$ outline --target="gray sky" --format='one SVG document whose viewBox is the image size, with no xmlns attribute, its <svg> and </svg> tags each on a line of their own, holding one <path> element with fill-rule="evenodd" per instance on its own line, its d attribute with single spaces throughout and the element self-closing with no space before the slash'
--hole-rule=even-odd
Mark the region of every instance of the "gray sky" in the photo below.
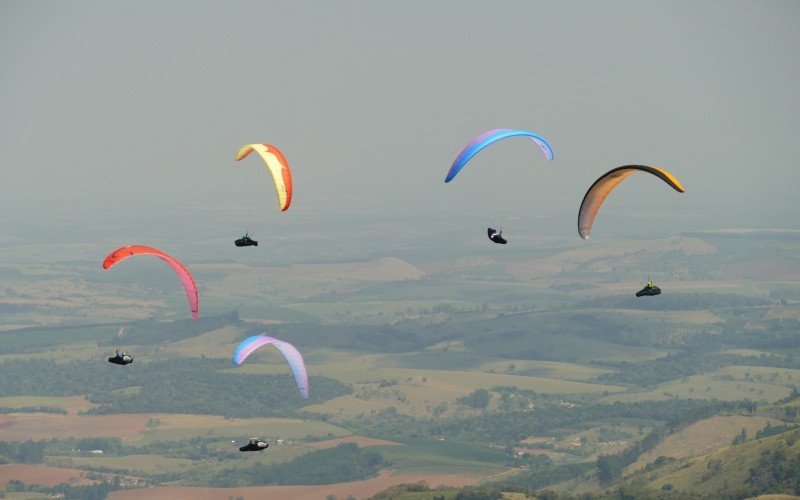
<svg viewBox="0 0 800 500">
<path fill-rule="evenodd" d="M 288 224 L 310 216 L 334 226 L 340 213 L 358 221 L 359 211 L 403 217 L 415 224 L 463 215 L 481 226 L 484 211 L 492 218 L 537 214 L 553 217 L 565 235 L 574 235 L 578 204 L 595 177 L 612 168 L 627 163 L 655 164 L 671 170 L 688 190 L 680 196 L 653 178 L 632 178 L 614 196 L 608 214 L 621 214 L 649 199 L 658 210 L 674 210 L 678 220 L 703 227 L 768 225 L 797 226 L 800 145 L 800 1 L 707 1 L 501 2 L 467 1 L 371 2 L 31 1 L 6 0 L 0 3 L 0 199 L 5 233 L 23 232 L 29 220 L 57 220 L 58 216 L 85 216 L 99 226 L 134 224 L 138 218 L 163 229 L 167 223 L 156 212 L 213 218 L 214 213 L 263 212 L 264 221 Z M 451 185 L 442 181 L 454 157 L 471 138 L 488 129 L 504 127 L 532 129 L 550 140 L 557 158 L 549 164 L 529 141 L 511 140 L 480 153 Z M 238 164 L 232 160 L 240 145 L 263 141 L 280 147 L 292 166 L 296 192 L 292 209 L 280 215 L 265 173 L 255 157 Z"/>
</svg>

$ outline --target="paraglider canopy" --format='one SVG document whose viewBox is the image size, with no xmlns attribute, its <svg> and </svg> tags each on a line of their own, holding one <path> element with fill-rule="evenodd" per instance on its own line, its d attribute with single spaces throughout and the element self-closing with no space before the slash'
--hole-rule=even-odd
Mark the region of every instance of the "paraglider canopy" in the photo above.
<svg viewBox="0 0 800 500">
<path fill-rule="evenodd" d="M 585 195 L 579 210 L 578 223 L 579 234 L 584 240 L 589 238 L 596 215 L 608 195 L 623 181 L 632 174 L 638 172 L 649 173 L 658 177 L 674 189 L 681 193 L 685 191 L 682 185 L 670 172 L 663 168 L 640 165 L 627 165 L 612 169 L 604 174 L 594 182 Z"/>
<path fill-rule="evenodd" d="M 456 158 L 450 168 L 445 179 L 445 183 L 452 181 L 464 166 L 478 153 L 490 145 L 501 140 L 512 137 L 527 137 L 537 145 L 548 160 L 554 160 L 554 153 L 548 142 L 542 137 L 531 131 L 516 129 L 495 129 L 486 132 L 469 142 Z"/>
<path fill-rule="evenodd" d="M 308 377 L 306 367 L 301 353 L 291 344 L 262 334 L 249 337 L 240 343 L 236 349 L 233 356 L 233 363 L 237 365 L 241 365 L 249 355 L 264 345 L 273 345 L 283 354 L 293 373 L 298 390 L 304 398 L 308 398 L 309 394 Z"/>
<path fill-rule="evenodd" d="M 153 255 L 165 261 L 173 270 L 178 276 L 185 291 L 192 315 L 193 319 L 197 320 L 199 317 L 199 301 L 197 289 L 195 282 L 190 272 L 177 259 L 162 251 L 151 247 L 140 245 L 129 245 L 131 246 L 122 247 L 112 252 L 107 256 L 102 265 L 103 269 L 109 269 L 124 260 L 132 256 L 141 255 Z"/>
<path fill-rule="evenodd" d="M 258 153 L 266 165 L 272 177 L 278 200 L 278 206 L 281 211 L 286 211 L 291 205 L 293 189 L 291 173 L 288 162 L 279 149 L 274 146 L 267 144 L 249 144 L 240 148 L 235 158 L 237 162 L 245 158 L 254 151 Z"/>
</svg>

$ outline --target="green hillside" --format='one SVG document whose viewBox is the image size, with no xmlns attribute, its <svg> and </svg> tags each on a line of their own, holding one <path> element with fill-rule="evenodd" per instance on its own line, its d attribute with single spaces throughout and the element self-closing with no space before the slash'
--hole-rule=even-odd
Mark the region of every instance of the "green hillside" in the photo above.
<svg viewBox="0 0 800 500">
<path fill-rule="evenodd" d="M 691 494 L 708 497 L 747 497 L 762 494 L 789 494 L 800 495 L 800 430 L 795 429 L 784 433 L 731 446 L 709 454 L 679 460 L 657 459 L 642 470 L 632 475 L 620 483 L 619 488 L 626 491 L 636 491 L 637 495 L 657 496 L 666 493 L 678 496 Z"/>
</svg>

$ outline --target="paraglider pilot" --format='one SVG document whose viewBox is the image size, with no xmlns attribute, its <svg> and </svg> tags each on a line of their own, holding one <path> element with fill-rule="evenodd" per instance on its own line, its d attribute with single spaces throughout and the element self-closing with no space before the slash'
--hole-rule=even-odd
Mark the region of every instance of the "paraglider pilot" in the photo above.
<svg viewBox="0 0 800 500">
<path fill-rule="evenodd" d="M 244 446 L 239 448 L 240 452 L 257 451 L 262 451 L 267 448 L 269 444 L 263 441 L 261 441 L 257 438 L 250 438 L 249 443 Z"/>
<path fill-rule="evenodd" d="M 643 289 L 636 293 L 636 297 L 649 296 L 653 296 L 658 295 L 662 292 L 660 288 L 654 284 L 652 280 L 648 280 L 648 281 Z"/>
<path fill-rule="evenodd" d="M 487 232 L 489 239 L 495 243 L 500 244 L 507 244 L 507 240 L 502 237 L 502 227 L 499 231 L 492 228 L 487 228 Z"/>
<path fill-rule="evenodd" d="M 130 355 L 125 352 L 124 351 L 121 355 L 118 348 L 116 351 L 116 356 L 108 358 L 108 362 L 115 364 L 122 365 L 126 365 L 132 363 L 133 359 Z"/>
<path fill-rule="evenodd" d="M 249 232 L 248 231 L 242 238 L 235 240 L 235 246 L 239 247 L 250 246 L 258 246 L 258 242 L 249 237 Z"/>
</svg>

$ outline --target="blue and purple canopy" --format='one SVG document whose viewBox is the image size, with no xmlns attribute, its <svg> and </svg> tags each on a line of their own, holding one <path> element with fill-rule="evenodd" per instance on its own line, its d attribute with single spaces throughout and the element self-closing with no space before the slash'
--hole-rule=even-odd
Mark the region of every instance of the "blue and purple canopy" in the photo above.
<svg viewBox="0 0 800 500">
<path fill-rule="evenodd" d="M 308 377 L 302 354 L 291 344 L 262 334 L 250 337 L 241 342 L 234 352 L 233 359 L 233 363 L 237 365 L 241 365 L 249 355 L 264 345 L 272 344 L 283 354 L 293 373 L 298 390 L 304 398 L 309 398 L 309 392 Z"/>
<path fill-rule="evenodd" d="M 448 172 L 445 182 L 450 182 L 469 161 L 472 157 L 485 148 L 495 142 L 511 137 L 521 136 L 528 137 L 537 144 L 548 160 L 554 160 L 554 154 L 551 147 L 545 139 L 538 135 L 530 131 L 515 129 L 495 129 L 484 133 L 474 139 L 459 153 Z"/>
</svg>

